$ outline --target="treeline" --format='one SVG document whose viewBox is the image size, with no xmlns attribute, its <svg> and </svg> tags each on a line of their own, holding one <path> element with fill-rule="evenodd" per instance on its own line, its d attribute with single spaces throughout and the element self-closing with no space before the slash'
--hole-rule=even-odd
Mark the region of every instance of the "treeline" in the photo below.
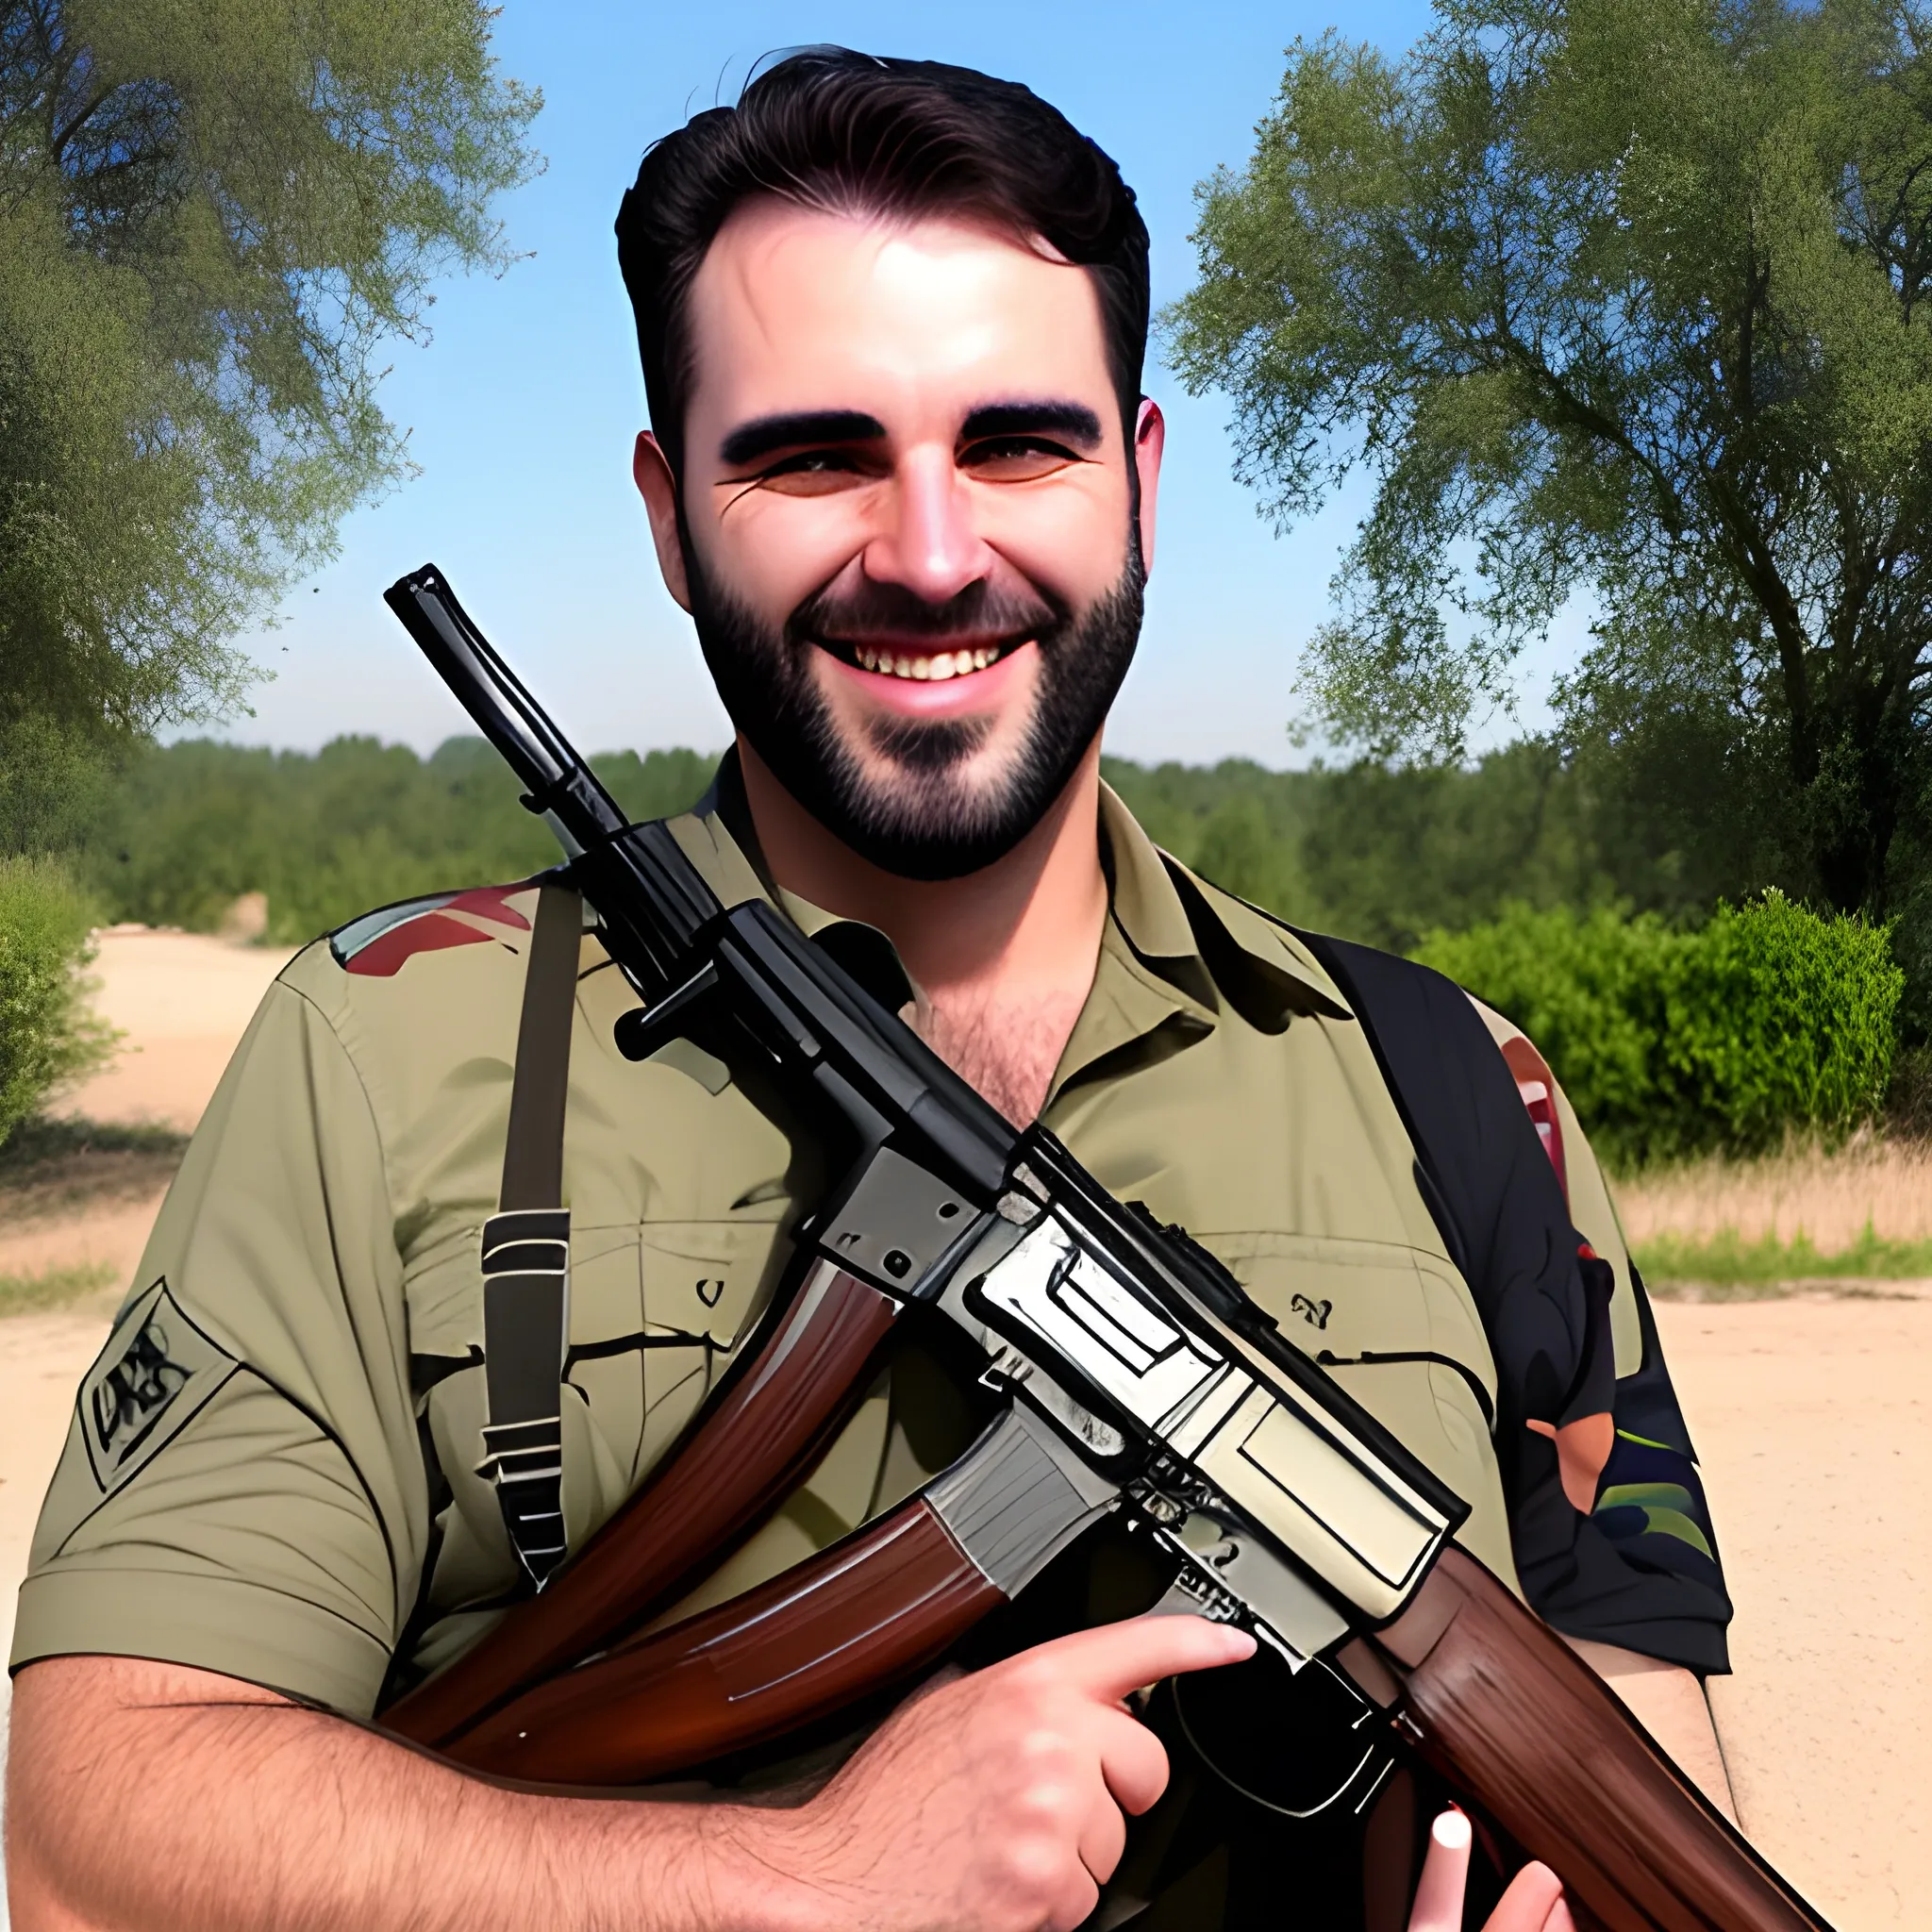
<svg viewBox="0 0 1932 1932">
<path fill-rule="evenodd" d="M 1528 742 L 1459 769 L 1398 769 L 1370 764 L 1279 774 L 1241 760 L 1208 768 L 1108 759 L 1105 773 L 1157 841 L 1215 882 L 1296 922 L 1428 959 L 1513 1017 L 1539 1040 L 1606 1152 L 1624 1166 L 1713 1147 L 1761 1148 L 1792 1129 L 1837 1135 L 1884 1111 L 1916 1133 L 1932 1129 L 1932 1059 L 1913 1025 L 1908 950 L 1896 931 L 1804 908 L 1660 844 L 1659 821 L 1543 744 Z M 483 741 L 453 738 L 429 756 L 352 736 L 309 756 L 194 741 L 144 749 L 65 822 L 61 868 L 13 874 L 15 898 L 72 877 L 84 896 L 40 915 L 50 943 L 87 901 L 102 920 L 216 930 L 243 894 L 263 894 L 269 940 L 298 944 L 374 907 L 433 890 L 515 879 L 555 862 L 555 843 Z M 711 779 L 716 757 L 680 750 L 599 757 L 599 774 L 633 818 L 666 816 L 694 804 Z M 56 1054 L 85 1051 L 58 1041 L 10 1070 L 17 1114 Z M 34 969 L 54 1034 L 63 979 Z"/>
<path fill-rule="evenodd" d="M 299 944 L 367 909 L 428 891 L 520 878 L 556 862 L 558 852 L 547 825 L 525 809 L 500 758 L 480 739 L 452 738 L 428 757 L 367 737 L 343 737 L 312 755 L 191 741 L 140 752 L 74 839 L 69 859 L 109 920 L 213 931 L 240 895 L 265 894 L 270 940 Z M 716 758 L 683 751 L 609 754 L 595 760 L 602 779 L 634 818 L 658 817 L 685 809 L 708 785 Z"/>
<path fill-rule="evenodd" d="M 1714 896 L 1677 861 L 1623 835 L 1623 816 L 1592 799 L 1577 773 L 1542 746 L 1524 744 L 1491 756 L 1468 770 L 1391 770 L 1373 765 L 1281 773 L 1241 760 L 1203 767 L 1106 760 L 1105 773 L 1157 841 L 1217 883 L 1294 920 L 1401 951 L 1439 929 L 1457 931 L 1494 917 L 1512 901 L 1541 908 L 1613 903 L 1680 919 Z M 554 860 L 548 829 L 521 808 L 514 784 L 482 740 L 452 738 L 425 759 L 407 747 L 348 736 L 311 755 L 192 741 L 141 752 L 63 842 L 107 919 L 213 930 L 242 893 L 265 893 L 271 939 L 296 944 L 366 909 L 419 891 L 524 875 Z M 596 769 L 627 811 L 642 819 L 688 808 L 708 785 L 716 758 L 685 750 L 603 755 Z"/>
</svg>

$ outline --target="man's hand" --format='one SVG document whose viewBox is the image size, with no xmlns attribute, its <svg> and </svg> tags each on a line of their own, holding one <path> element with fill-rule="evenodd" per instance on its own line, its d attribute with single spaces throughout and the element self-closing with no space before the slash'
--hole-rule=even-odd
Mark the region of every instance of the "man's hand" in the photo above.
<svg viewBox="0 0 1932 1932">
<path fill-rule="evenodd" d="M 1473 1832 L 1466 1815 L 1451 1808 L 1437 1818 L 1407 1932 L 1460 1932 Z M 1532 1863 L 1519 1872 L 1485 1924 L 1484 1932 L 1574 1932 L 1574 1922 L 1555 1874 L 1541 1863 Z"/>
<path fill-rule="evenodd" d="M 1124 1707 L 1128 1691 L 1172 1674 L 1239 1661 L 1254 1654 L 1252 1637 L 1192 1616 L 1137 1619 L 1068 1636 L 953 1682 L 902 1707 L 820 1794 L 795 1814 L 790 1869 L 821 1895 L 826 1925 L 893 1928 L 893 1932 L 967 1927 L 976 1932 L 1069 1932 L 1091 1913 L 1124 1846 L 1125 1814 L 1144 1812 L 1165 1790 L 1169 1768 L 1161 1743 Z"/>
</svg>

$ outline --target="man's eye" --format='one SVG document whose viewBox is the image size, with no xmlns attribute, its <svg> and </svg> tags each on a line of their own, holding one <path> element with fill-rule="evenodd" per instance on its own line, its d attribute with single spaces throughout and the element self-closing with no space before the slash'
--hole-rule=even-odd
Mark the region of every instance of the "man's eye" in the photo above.
<svg viewBox="0 0 1932 1932">
<path fill-rule="evenodd" d="M 758 487 L 793 496 L 814 496 L 850 489 L 867 479 L 867 472 L 852 453 L 815 449 L 786 457 L 769 466 L 751 481 Z"/>
<path fill-rule="evenodd" d="M 1082 460 L 1074 452 L 1045 438 L 1017 436 L 991 439 L 971 445 L 958 457 L 960 466 L 983 480 L 1006 482 L 1031 480 L 1053 474 Z"/>
</svg>

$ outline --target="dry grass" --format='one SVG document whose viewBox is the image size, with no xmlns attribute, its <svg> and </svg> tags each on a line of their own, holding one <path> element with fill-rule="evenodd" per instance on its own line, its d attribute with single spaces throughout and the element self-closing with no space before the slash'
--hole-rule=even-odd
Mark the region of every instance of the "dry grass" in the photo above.
<svg viewBox="0 0 1932 1932">
<path fill-rule="evenodd" d="M 110 1265 L 85 1262 L 75 1266 L 51 1268 L 33 1274 L 0 1274 L 0 1318 L 62 1307 L 92 1299 L 111 1307 L 112 1291 L 118 1288 L 118 1273 Z"/>
<path fill-rule="evenodd" d="M 1743 1243 L 1803 1241 L 1821 1256 L 1840 1255 L 1870 1240 L 1892 1243 L 1932 1242 L 1932 1143 L 1859 1138 L 1836 1152 L 1796 1145 L 1780 1156 L 1740 1161 L 1715 1157 L 1682 1166 L 1640 1174 L 1619 1182 L 1614 1192 L 1626 1236 L 1638 1249 L 1671 1243 L 1708 1243 L 1728 1237 Z"/>
<path fill-rule="evenodd" d="M 0 1227 L 45 1223 L 79 1215 L 152 1193 L 171 1180 L 186 1150 L 188 1136 L 163 1127 L 115 1125 L 75 1119 L 38 1117 L 23 1122 L 0 1147 Z"/>
</svg>

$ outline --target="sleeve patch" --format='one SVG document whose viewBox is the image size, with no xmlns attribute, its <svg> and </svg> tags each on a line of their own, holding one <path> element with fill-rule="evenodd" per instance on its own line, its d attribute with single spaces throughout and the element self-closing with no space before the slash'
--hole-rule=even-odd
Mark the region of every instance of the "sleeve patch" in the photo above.
<svg viewBox="0 0 1932 1932">
<path fill-rule="evenodd" d="M 81 1385 L 78 1399 L 78 1425 L 95 1481 L 104 1495 L 122 1485 L 173 1439 L 241 1365 L 197 1327 L 175 1302 L 164 1275 L 143 1292 L 121 1318 Z"/>
<path fill-rule="evenodd" d="M 339 965 L 351 974 L 391 977 L 414 955 L 456 946 L 508 940 L 529 931 L 529 920 L 509 902 L 532 890 L 525 884 L 432 895 L 386 908 L 360 917 L 330 935 L 330 949 Z"/>
</svg>

